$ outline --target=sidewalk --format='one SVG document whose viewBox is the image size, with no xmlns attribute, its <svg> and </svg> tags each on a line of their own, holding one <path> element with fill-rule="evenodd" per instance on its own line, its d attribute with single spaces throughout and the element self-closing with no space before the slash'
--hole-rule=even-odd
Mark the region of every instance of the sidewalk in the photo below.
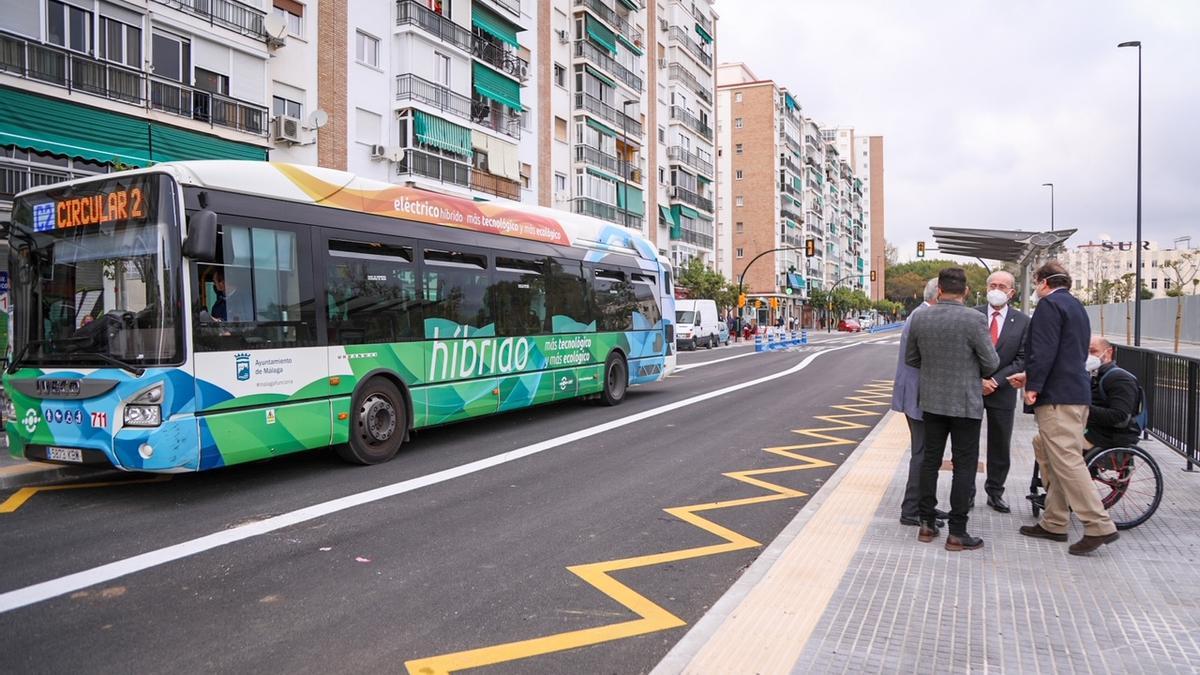
<svg viewBox="0 0 1200 675">
<path fill-rule="evenodd" d="M 1013 461 L 1005 495 L 1014 512 L 1000 515 L 983 504 L 982 467 L 977 479 L 978 507 L 971 513 L 970 532 L 986 540 L 983 550 L 951 554 L 943 548 L 945 533 L 933 544 L 918 543 L 915 528 L 898 524 L 908 458 L 908 434 L 903 415 L 889 413 L 828 483 L 734 585 L 660 663 L 654 673 L 1001 672 L 1098 673 L 1200 672 L 1200 578 L 1195 567 L 1200 550 L 1200 473 L 1183 472 L 1184 460 L 1155 440 L 1141 443 L 1159 462 L 1164 478 L 1164 500 L 1152 518 L 1086 558 L 1067 555 L 1067 544 L 1023 537 L 1016 528 L 1034 522 L 1025 498 L 1034 460 L 1030 441 L 1036 430 L 1032 415 L 1017 413 L 1013 441 Z M 946 505 L 950 478 L 942 472 L 938 503 Z M 1083 535 L 1078 521 L 1072 523 L 1070 542 Z"/>
</svg>

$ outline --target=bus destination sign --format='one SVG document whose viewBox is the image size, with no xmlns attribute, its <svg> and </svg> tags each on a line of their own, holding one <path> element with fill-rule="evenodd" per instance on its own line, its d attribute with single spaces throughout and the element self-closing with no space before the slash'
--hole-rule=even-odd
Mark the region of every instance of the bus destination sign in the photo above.
<svg viewBox="0 0 1200 675">
<path fill-rule="evenodd" d="M 145 194 L 142 187 L 125 187 L 104 190 L 98 193 L 71 197 L 33 206 L 34 230 L 38 232 L 100 224 L 116 221 L 139 220 L 146 218 Z"/>
</svg>

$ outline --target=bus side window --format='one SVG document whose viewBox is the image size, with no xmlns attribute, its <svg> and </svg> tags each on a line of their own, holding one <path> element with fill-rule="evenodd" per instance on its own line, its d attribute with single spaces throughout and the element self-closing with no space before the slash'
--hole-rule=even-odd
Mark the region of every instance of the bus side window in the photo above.
<svg viewBox="0 0 1200 675">
<path fill-rule="evenodd" d="M 597 328 L 595 316 L 592 308 L 590 270 L 584 267 L 580 261 L 550 259 L 548 263 L 546 277 L 547 314 L 549 315 L 551 332 L 558 333 L 595 332 Z"/>
<path fill-rule="evenodd" d="M 632 285 L 624 271 L 611 268 L 595 267 L 593 279 L 593 302 L 600 331 L 627 331 L 633 329 L 633 312 L 636 306 Z"/>
<path fill-rule="evenodd" d="M 653 329 L 661 319 L 661 311 L 659 307 L 657 293 L 657 281 L 653 275 L 634 272 L 631 276 L 633 292 L 636 304 L 634 323 L 634 329 L 641 330 Z"/>
<path fill-rule="evenodd" d="M 394 342 L 420 338 L 416 270 L 411 247 L 386 245 L 379 242 L 367 242 L 331 240 L 329 244 L 329 258 L 327 262 L 326 293 L 328 302 L 329 344 L 357 344 Z"/>
<path fill-rule="evenodd" d="M 493 281 L 488 291 L 493 306 L 498 328 L 497 334 L 501 336 L 520 336 L 537 335 L 549 332 L 546 320 L 546 299 L 545 260 L 539 259 L 497 256 Z"/>
<path fill-rule="evenodd" d="M 493 315 L 488 296 L 489 281 L 487 255 L 442 249 L 425 249 L 423 253 L 424 331 L 426 338 L 443 337 L 492 336 L 496 335 Z"/>
</svg>

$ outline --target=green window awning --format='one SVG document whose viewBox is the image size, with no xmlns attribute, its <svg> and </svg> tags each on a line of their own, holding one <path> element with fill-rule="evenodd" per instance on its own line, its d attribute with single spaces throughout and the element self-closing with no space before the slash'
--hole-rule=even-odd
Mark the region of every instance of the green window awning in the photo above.
<svg viewBox="0 0 1200 675">
<path fill-rule="evenodd" d="M 621 3 L 631 10 L 636 11 L 640 9 L 640 7 L 636 0 L 620 0 Z"/>
<path fill-rule="evenodd" d="M 678 225 L 678 220 L 672 212 L 672 211 L 667 205 L 659 205 L 660 220 L 664 223 L 674 227 Z"/>
<path fill-rule="evenodd" d="M 414 131 L 418 141 L 446 151 L 466 157 L 470 157 L 472 153 L 472 143 L 470 130 L 415 109 L 413 113 Z"/>
<path fill-rule="evenodd" d="M 641 189 L 633 186 L 628 186 L 622 183 L 618 183 L 617 188 L 617 200 L 618 206 L 633 214 L 640 215 L 644 215 L 645 209 L 644 195 Z"/>
<path fill-rule="evenodd" d="M 798 107 L 793 97 L 789 94 L 785 93 L 785 104 L 788 109 L 797 109 Z"/>
<path fill-rule="evenodd" d="M 475 3 L 472 9 L 472 25 L 515 48 L 521 48 L 517 38 L 517 31 L 522 29 L 515 24 L 501 17 L 482 5 Z"/>
<path fill-rule="evenodd" d="M 587 167 L 586 172 L 598 178 L 609 181 L 617 184 L 620 180 L 616 177 L 593 167 Z"/>
<path fill-rule="evenodd" d="M 586 118 L 586 124 L 601 133 L 610 136 L 615 137 L 617 136 L 617 132 L 605 125 L 590 118 Z"/>
<path fill-rule="evenodd" d="M 487 98 L 505 105 L 514 110 L 522 110 L 522 105 L 520 99 L 520 84 L 516 81 L 508 78 L 478 62 L 473 62 L 474 89 L 478 93 Z"/>
<path fill-rule="evenodd" d="M 611 87 L 615 88 L 617 86 L 614 80 L 613 80 L 596 69 L 589 65 L 584 65 L 587 72 L 597 79 Z"/>
<path fill-rule="evenodd" d="M 792 273 L 788 272 L 788 283 L 791 288 L 796 289 L 804 289 L 806 286 L 805 280 L 803 276 L 797 273 Z"/>
<path fill-rule="evenodd" d="M 614 32 L 589 15 L 586 18 L 586 24 L 585 28 L 589 37 L 598 44 L 614 54 L 617 54 L 616 39 Z"/>
<path fill-rule="evenodd" d="M 623 35 L 617 33 L 616 37 L 618 41 L 631 51 L 637 55 L 640 56 L 644 55 L 644 51 L 628 39 Z"/>
<path fill-rule="evenodd" d="M 672 210 L 675 215 L 676 219 L 678 219 L 680 215 L 689 217 L 694 220 L 700 219 L 700 215 L 696 210 L 686 206 L 677 205 L 672 206 Z"/>
<path fill-rule="evenodd" d="M 263 148 L 73 103 L 0 87 L 0 144 L 10 144 L 24 149 L 84 159 L 104 163 L 116 163 L 143 168 L 155 162 L 205 159 L 232 159 L 265 160 L 268 152 Z"/>
<path fill-rule="evenodd" d="M 706 43 L 711 44 L 713 41 L 713 37 L 698 23 L 694 26 L 697 33 Z"/>
<path fill-rule="evenodd" d="M 707 184 L 712 184 L 713 180 L 701 174 L 697 173 L 696 178 L 698 183 Z"/>
</svg>

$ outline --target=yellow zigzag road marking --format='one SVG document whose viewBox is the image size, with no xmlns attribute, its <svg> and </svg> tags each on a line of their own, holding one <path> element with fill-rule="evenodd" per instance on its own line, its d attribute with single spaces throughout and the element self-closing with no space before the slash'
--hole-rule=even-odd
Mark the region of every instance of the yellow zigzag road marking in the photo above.
<svg viewBox="0 0 1200 675">
<path fill-rule="evenodd" d="M 132 480 L 60 485 L 22 488 L 15 492 L 6 500 L 0 504 L 0 515 L 14 512 L 23 506 L 31 497 L 40 492 L 93 488 L 112 486 L 159 482 L 170 480 L 171 475 L 159 475 L 151 478 Z"/>
<path fill-rule="evenodd" d="M 723 543 L 622 559 L 570 566 L 568 570 L 624 606 L 640 618 L 624 622 L 408 661 L 405 665 L 411 675 L 437 675 L 465 669 L 486 666 L 645 634 L 686 625 L 685 621 L 610 576 L 615 572 L 758 547 L 758 542 L 697 515 L 702 512 L 807 496 L 807 493 L 754 477 L 818 468 L 831 467 L 833 463 L 791 452 L 800 449 L 855 444 L 855 442 L 823 433 L 829 431 L 863 429 L 868 425 L 843 421 L 843 418 L 877 416 L 881 414 L 863 408 L 889 404 L 891 381 L 875 381 L 846 399 L 859 403 L 832 407 L 850 412 L 846 414 L 816 417 L 839 426 L 792 431 L 824 441 L 800 445 L 763 448 L 768 452 L 799 461 L 794 465 L 723 473 L 728 477 L 766 490 L 772 494 L 726 501 L 667 508 L 666 512 L 722 539 Z"/>
</svg>

